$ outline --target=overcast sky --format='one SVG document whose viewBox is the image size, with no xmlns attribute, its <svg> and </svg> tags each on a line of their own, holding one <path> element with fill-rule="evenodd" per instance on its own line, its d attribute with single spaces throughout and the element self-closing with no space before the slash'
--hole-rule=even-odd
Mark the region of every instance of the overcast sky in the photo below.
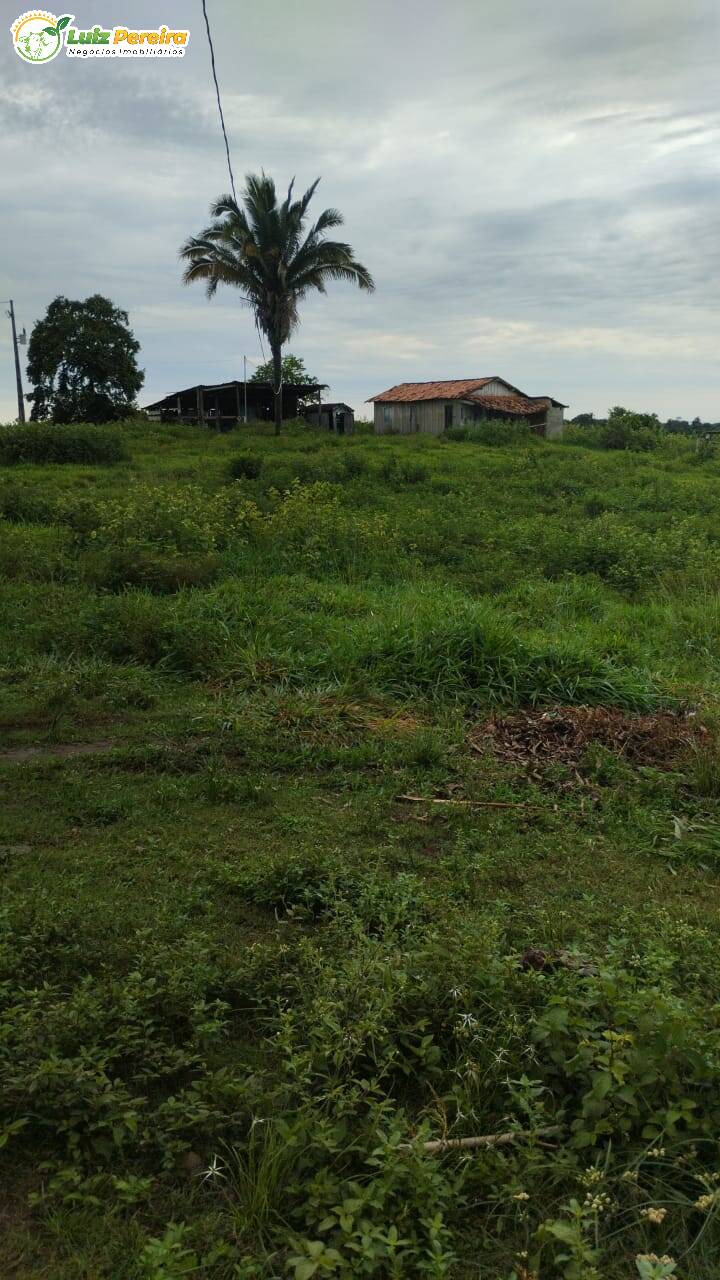
<svg viewBox="0 0 720 1280">
<path fill-rule="evenodd" d="M 720 281 L 720 10 L 715 0 L 553 0 L 411 0 L 264 0 L 263 5 L 208 0 L 236 179 L 264 167 L 283 188 L 294 174 L 301 188 L 322 176 L 314 209 L 337 205 L 346 217 L 345 235 L 377 280 L 371 296 L 341 284 L 305 304 L 292 348 L 336 398 L 360 408 L 367 397 L 401 381 L 500 374 L 530 394 L 552 394 L 577 411 L 603 413 L 615 402 L 657 413 L 720 420 L 718 285 Z M 19 322 L 29 329 L 57 293 L 76 299 L 100 291 L 129 313 L 146 373 L 141 405 L 184 386 L 242 376 L 242 356 L 260 357 L 253 320 L 230 289 L 208 302 L 201 286 L 183 287 L 176 251 L 184 238 L 207 224 L 209 201 L 229 187 L 200 0 L 77 0 L 76 26 L 189 26 L 192 38 L 184 59 L 117 62 L 57 58 L 46 66 L 28 66 L 14 54 L 8 28 L 21 10 L 2 0 L 6 17 L 0 83 L 2 237 L 0 295 L 14 298 Z M 3 317 L 0 353 L 0 421 L 17 414 L 8 324 Z"/>
</svg>

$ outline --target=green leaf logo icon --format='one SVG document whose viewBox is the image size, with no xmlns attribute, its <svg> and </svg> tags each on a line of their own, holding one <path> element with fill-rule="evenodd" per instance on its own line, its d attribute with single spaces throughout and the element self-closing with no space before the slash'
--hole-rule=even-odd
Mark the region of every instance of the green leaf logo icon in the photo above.
<svg viewBox="0 0 720 1280">
<path fill-rule="evenodd" d="M 12 27 L 15 51 L 23 60 L 36 64 L 51 61 L 61 53 L 65 42 L 63 33 L 73 20 L 73 14 L 66 14 L 58 18 L 52 14 L 40 12 L 29 12 L 22 15 Z"/>
<path fill-rule="evenodd" d="M 48 26 L 43 29 L 43 33 L 56 36 L 68 25 L 71 20 L 71 15 L 67 15 L 60 18 L 56 27 L 52 26 Z"/>
</svg>

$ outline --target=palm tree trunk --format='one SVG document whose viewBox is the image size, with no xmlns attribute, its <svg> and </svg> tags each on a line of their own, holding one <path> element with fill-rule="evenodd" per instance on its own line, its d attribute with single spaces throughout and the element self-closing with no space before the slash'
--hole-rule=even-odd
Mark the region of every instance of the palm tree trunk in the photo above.
<svg viewBox="0 0 720 1280">
<path fill-rule="evenodd" d="M 276 436 L 280 434 L 282 426 L 282 370 L 281 345 L 272 345 L 273 373 L 274 405 L 274 432 Z"/>
</svg>

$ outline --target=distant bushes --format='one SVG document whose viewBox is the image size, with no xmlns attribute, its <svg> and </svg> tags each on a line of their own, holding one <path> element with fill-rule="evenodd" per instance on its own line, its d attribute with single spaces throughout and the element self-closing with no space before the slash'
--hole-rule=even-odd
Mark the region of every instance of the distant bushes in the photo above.
<svg viewBox="0 0 720 1280">
<path fill-rule="evenodd" d="M 389 518 L 383 512 L 362 514 L 343 505 L 340 487 L 325 481 L 308 485 L 294 484 L 281 495 L 273 511 L 252 527 L 258 546 L 271 547 L 279 562 L 284 561 L 292 567 L 302 566 L 309 569 L 332 568 L 343 573 L 363 575 L 397 569 L 402 557 L 395 540 Z"/>
<path fill-rule="evenodd" d="M 656 450 L 663 442 L 663 434 L 659 420 L 655 414 L 642 414 L 629 411 L 620 406 L 615 406 L 610 412 L 606 421 L 586 426 L 570 423 L 566 425 L 563 437 L 564 443 L 599 449 L 645 452 Z"/>
<path fill-rule="evenodd" d="M 656 450 L 662 443 L 661 434 L 644 428 L 634 428 L 625 423 L 617 422 L 587 427 L 577 426 L 570 424 L 566 427 L 563 436 L 563 443 L 592 449 L 648 452 Z"/>
<path fill-rule="evenodd" d="M 630 449 L 643 452 L 651 451 L 657 448 L 660 441 L 658 431 L 644 426 L 634 425 L 631 420 L 611 417 L 607 424 L 599 429 L 599 436 L 601 447 L 611 450 L 625 450 Z"/>
<path fill-rule="evenodd" d="M 710 568 L 714 557 L 708 547 L 693 536 L 692 530 L 679 523 L 670 528 L 649 533 L 632 525 L 625 519 L 610 512 L 605 512 L 589 522 L 572 541 L 568 540 L 565 567 L 576 573 L 594 573 L 618 589 L 634 592 L 653 580 L 664 570 L 685 568 L 689 572 L 705 565 Z"/>
<path fill-rule="evenodd" d="M 44 423 L 13 426 L 0 429 L 0 463 L 6 465 L 25 463 L 50 463 L 111 464 L 127 460 L 128 455 L 120 435 L 103 427 L 76 425 L 58 426 Z"/>
</svg>

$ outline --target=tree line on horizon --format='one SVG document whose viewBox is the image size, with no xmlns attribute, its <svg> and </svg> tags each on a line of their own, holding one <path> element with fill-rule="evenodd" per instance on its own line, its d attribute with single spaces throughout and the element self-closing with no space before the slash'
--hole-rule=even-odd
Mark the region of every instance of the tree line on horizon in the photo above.
<svg viewBox="0 0 720 1280">
<path fill-rule="evenodd" d="M 720 429 L 720 422 L 705 422 L 698 416 L 691 420 L 678 417 L 661 420 L 657 414 L 638 413 L 620 406 L 611 409 L 607 418 L 596 417 L 593 413 L 580 413 L 567 420 L 572 426 L 599 428 L 607 426 L 613 416 L 621 414 L 632 419 L 635 428 L 656 431 L 662 431 L 693 436 L 715 429 Z"/>
</svg>

